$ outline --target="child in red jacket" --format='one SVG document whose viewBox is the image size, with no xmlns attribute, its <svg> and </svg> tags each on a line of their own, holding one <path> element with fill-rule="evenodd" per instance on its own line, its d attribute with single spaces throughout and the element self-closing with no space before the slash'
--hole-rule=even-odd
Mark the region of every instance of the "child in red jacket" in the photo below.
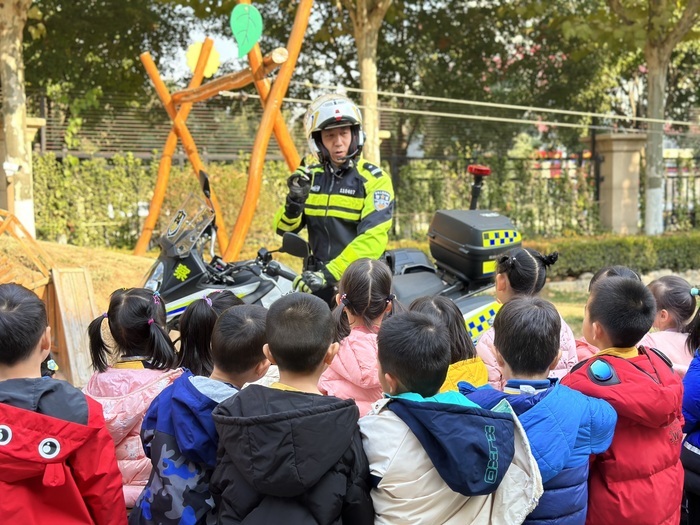
<svg viewBox="0 0 700 525">
<path fill-rule="evenodd" d="M 121 487 L 121 475 L 117 467 L 112 439 L 106 428 L 101 405 L 66 382 L 41 377 L 41 363 L 49 353 L 51 341 L 45 306 L 33 292 L 14 284 L 2 284 L 0 290 L 0 411 L 0 522 L 27 525 L 119 525 L 126 524 L 126 509 Z"/>
<path fill-rule="evenodd" d="M 589 478 L 589 501 L 586 524 L 633 523 L 637 525 L 675 525 L 679 523 L 684 474 L 680 459 L 682 432 L 682 384 L 678 375 L 672 370 L 671 363 L 663 354 L 650 348 L 634 346 L 652 326 L 656 313 L 655 301 L 651 293 L 640 281 L 621 277 L 611 277 L 595 282 L 585 308 L 583 330 L 586 340 L 601 350 L 594 356 L 578 365 L 560 382 L 591 397 L 603 399 L 610 403 L 619 415 L 612 443 L 607 452 L 592 456 Z"/>
</svg>

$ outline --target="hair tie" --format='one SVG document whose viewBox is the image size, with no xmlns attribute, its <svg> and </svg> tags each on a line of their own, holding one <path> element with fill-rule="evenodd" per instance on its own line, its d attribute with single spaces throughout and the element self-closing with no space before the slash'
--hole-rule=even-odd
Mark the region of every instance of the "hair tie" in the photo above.
<svg viewBox="0 0 700 525">
<path fill-rule="evenodd" d="M 347 293 L 346 295 L 345 293 L 341 295 L 340 300 L 340 301 L 344 306 L 349 307 L 351 303 L 350 302 L 347 297 Z"/>
<path fill-rule="evenodd" d="M 103 318 L 108 318 L 108 313 L 106 312 L 105 311 L 102 315 Z"/>
<path fill-rule="evenodd" d="M 690 289 L 690 292 L 691 296 L 696 296 L 700 295 L 700 289 L 696 288 L 698 287 L 694 287 Z"/>
<path fill-rule="evenodd" d="M 149 326 L 153 324 L 154 323 L 154 319 L 153 318 L 149 318 L 148 320 L 148 324 Z"/>
<path fill-rule="evenodd" d="M 204 296 L 203 298 L 206 302 L 209 307 L 211 308 L 212 306 L 212 300 L 208 296 Z"/>
<path fill-rule="evenodd" d="M 154 291 L 153 294 L 153 296 L 154 304 L 159 305 L 161 304 L 161 300 L 160 297 L 161 297 L 158 291 Z"/>
<path fill-rule="evenodd" d="M 389 303 L 393 301 L 396 297 L 395 294 L 391 293 L 387 296 L 386 301 L 388 303 Z"/>
</svg>

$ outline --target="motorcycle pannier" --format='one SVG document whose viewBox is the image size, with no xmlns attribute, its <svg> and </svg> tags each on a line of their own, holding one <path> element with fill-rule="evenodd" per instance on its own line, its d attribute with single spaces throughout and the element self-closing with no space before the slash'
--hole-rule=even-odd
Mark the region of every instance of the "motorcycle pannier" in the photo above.
<svg viewBox="0 0 700 525">
<path fill-rule="evenodd" d="M 494 275 L 498 256 L 508 250 L 521 245 L 521 237 L 510 219 L 495 212 L 484 210 L 440 210 L 434 215 L 428 234 L 430 250 L 438 268 L 450 273 L 465 281 L 482 281 L 490 279 Z"/>
</svg>

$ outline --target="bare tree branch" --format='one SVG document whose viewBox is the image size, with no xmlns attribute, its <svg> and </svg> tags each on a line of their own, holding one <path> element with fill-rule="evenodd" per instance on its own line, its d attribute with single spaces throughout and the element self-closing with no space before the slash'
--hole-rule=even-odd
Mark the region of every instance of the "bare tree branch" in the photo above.
<svg viewBox="0 0 700 525">
<path fill-rule="evenodd" d="M 338 5 L 340 6 L 342 5 L 348 12 L 352 23 L 354 28 L 357 28 L 357 24 L 358 22 L 356 14 L 356 10 L 357 8 L 354 0 L 338 0 Z M 360 1 L 365 1 L 363 0 L 357 0 Z"/>
<path fill-rule="evenodd" d="M 612 12 L 616 14 L 623 24 L 628 25 L 633 25 L 634 21 L 632 17 L 626 8 L 622 4 L 621 0 L 606 0 Z"/>
</svg>

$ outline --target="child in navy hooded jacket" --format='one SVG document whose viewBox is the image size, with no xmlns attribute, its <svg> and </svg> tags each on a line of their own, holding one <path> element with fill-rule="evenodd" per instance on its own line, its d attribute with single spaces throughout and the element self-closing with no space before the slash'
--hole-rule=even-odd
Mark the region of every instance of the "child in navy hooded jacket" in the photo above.
<svg viewBox="0 0 700 525">
<path fill-rule="evenodd" d="M 270 365 L 263 353 L 266 309 L 258 306 L 246 305 L 233 307 L 223 312 L 217 321 L 211 339 L 211 351 L 214 368 L 210 377 L 195 376 L 188 370 L 153 401 L 144 420 L 141 433 L 146 454 L 151 458 L 153 466 L 152 474 L 129 519 L 130 525 L 178 524 L 183 525 L 203 524 L 214 507 L 214 500 L 209 489 L 209 482 L 216 463 L 218 436 L 211 413 L 218 404 L 238 393 L 245 383 L 257 380 L 265 374 Z"/>
<path fill-rule="evenodd" d="M 493 411 L 482 409 L 455 391 L 439 393 L 450 364 L 450 342 L 445 325 L 435 318 L 417 311 L 394 316 L 384 321 L 378 335 L 379 378 L 387 398 L 377 402 L 370 414 L 360 419 L 360 429 L 374 487 L 371 492 L 375 513 L 375 525 L 399 523 L 457 525 L 468 523 L 510 525 L 521 523 L 534 508 L 542 491 L 541 478 L 523 430 L 507 404 L 503 403 Z"/>
<path fill-rule="evenodd" d="M 525 429 L 540 470 L 545 491 L 537 507 L 528 517 L 525 524 L 583 525 L 586 521 L 588 493 L 587 486 L 590 455 L 604 452 L 611 444 L 617 418 L 615 411 L 606 401 L 588 397 L 546 377 L 559 360 L 560 316 L 552 304 L 536 297 L 516 298 L 504 305 L 497 315 L 494 323 L 496 356 L 507 380 L 503 393 L 490 387 L 478 388 L 463 382 L 459 384 L 460 390 L 467 398 L 485 408 L 491 407 L 505 399 L 511 405 Z"/>
</svg>

